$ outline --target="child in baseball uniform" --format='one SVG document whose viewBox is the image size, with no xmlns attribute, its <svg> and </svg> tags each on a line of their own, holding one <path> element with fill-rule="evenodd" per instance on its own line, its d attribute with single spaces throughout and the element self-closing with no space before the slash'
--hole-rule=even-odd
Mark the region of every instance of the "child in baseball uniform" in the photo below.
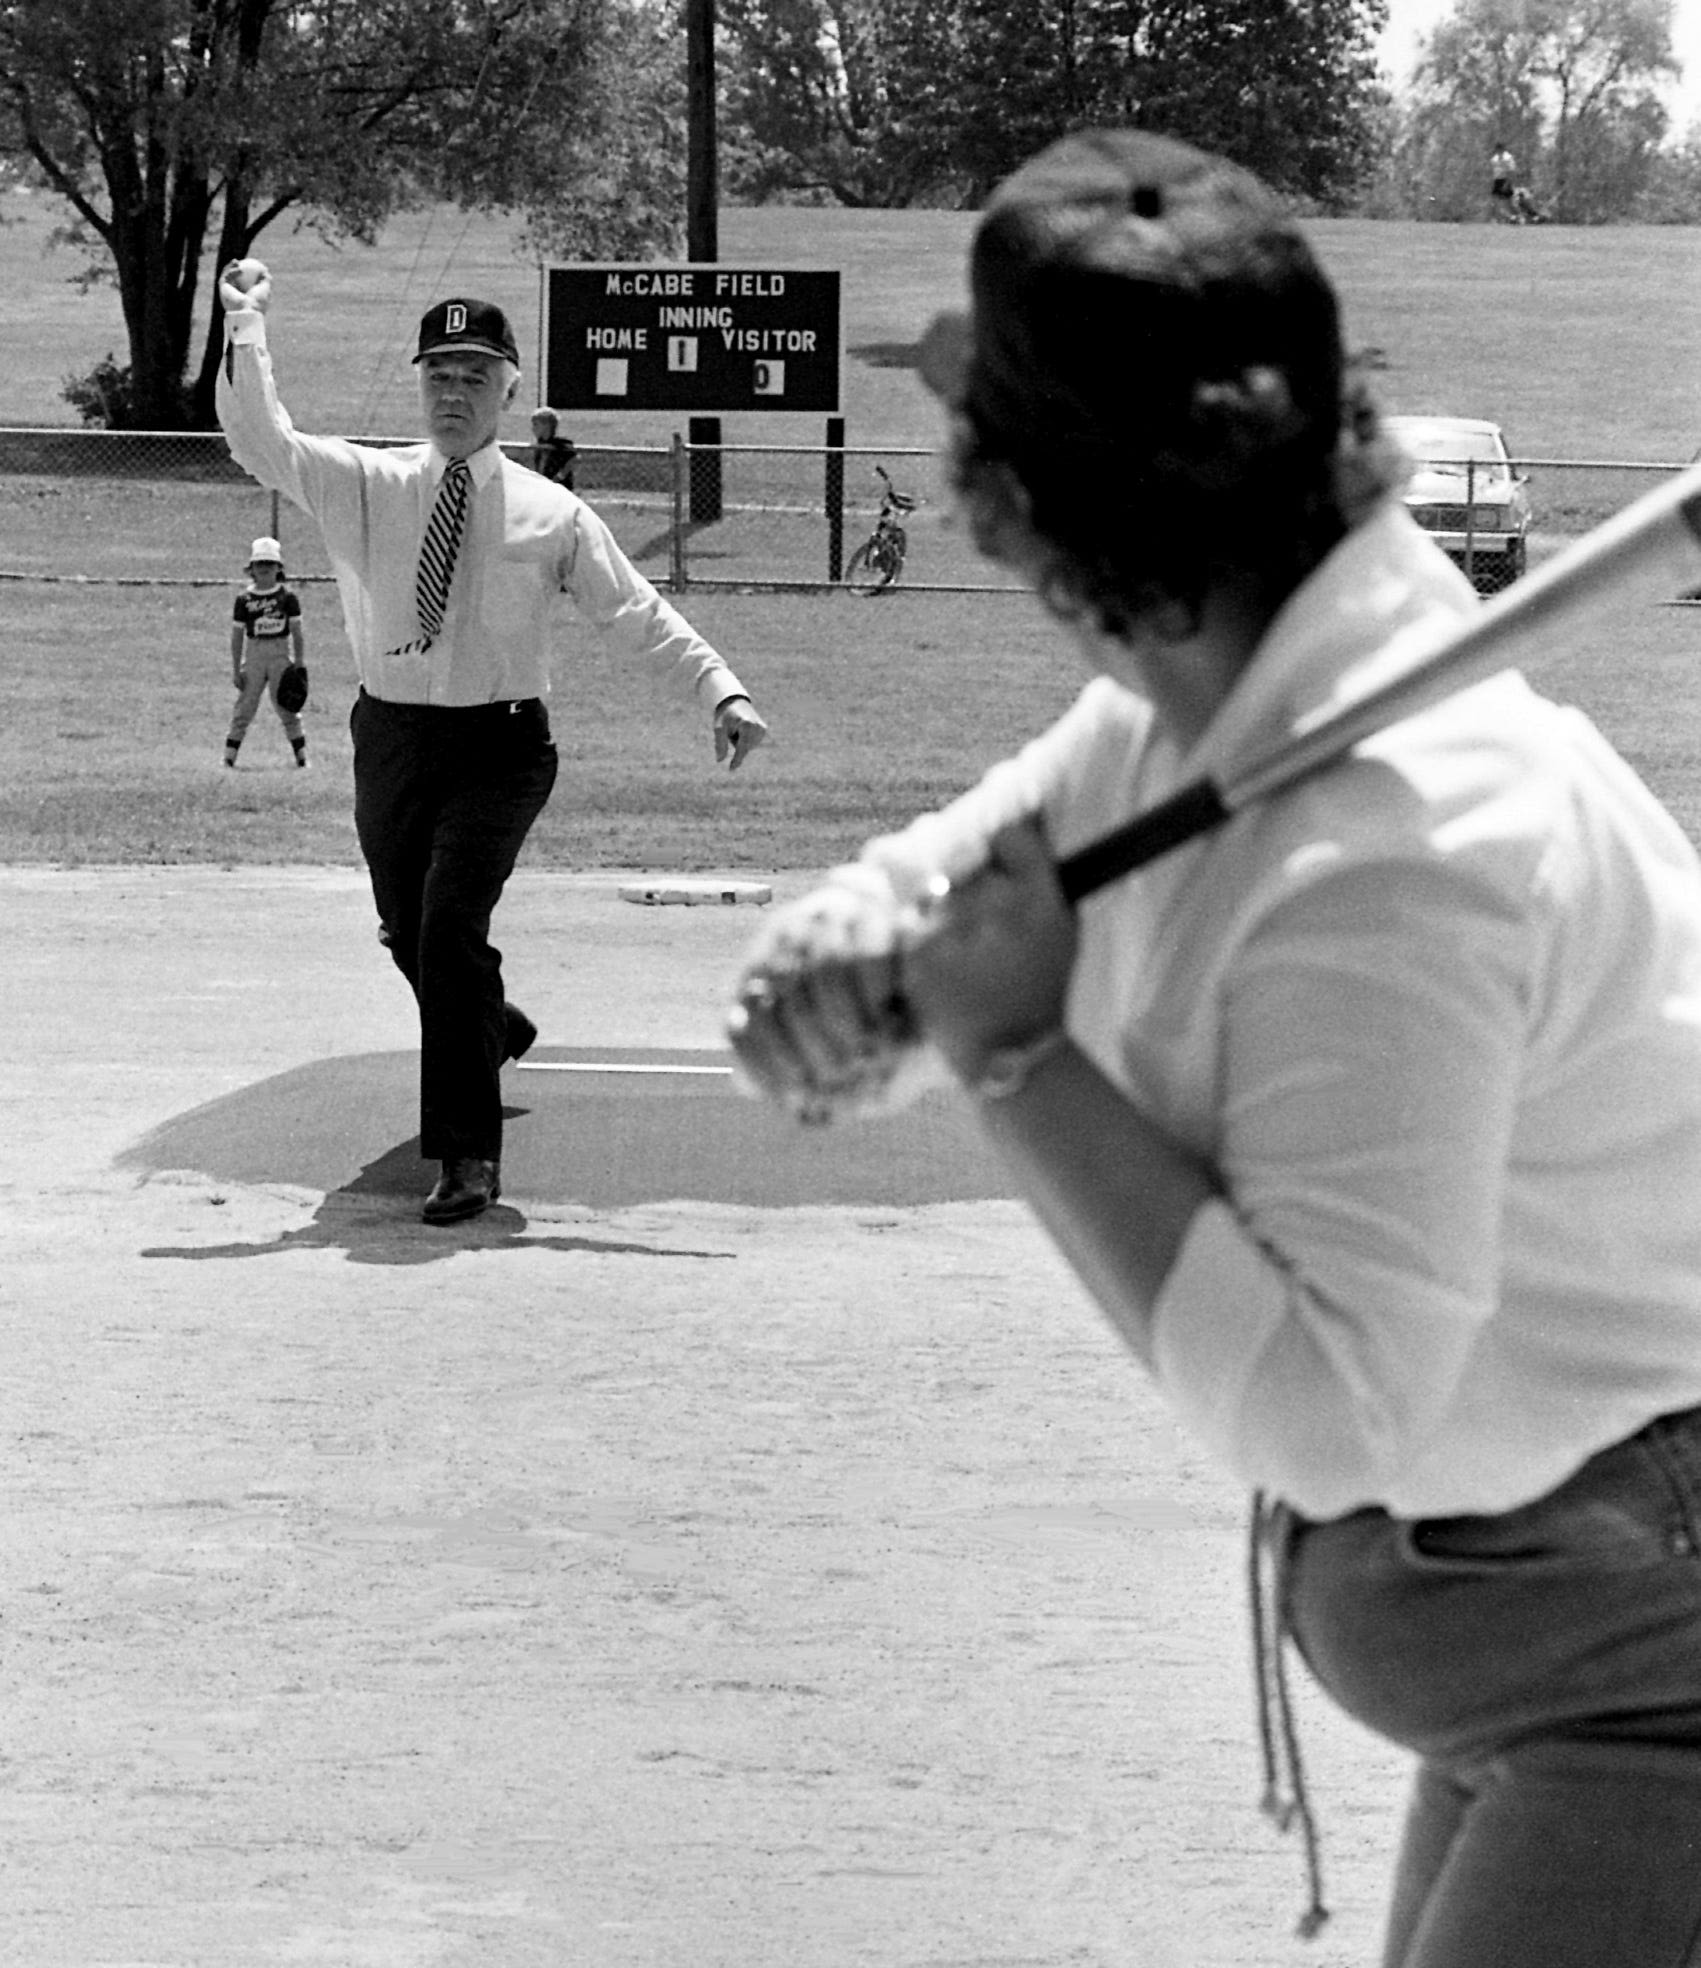
<svg viewBox="0 0 1701 1968">
<path fill-rule="evenodd" d="M 308 767 L 305 734 L 300 716 L 277 703 L 277 682 L 291 665 L 305 662 L 300 598 L 283 582 L 283 558 L 278 540 L 267 536 L 254 539 L 247 568 L 248 586 L 235 598 L 230 643 L 234 685 L 239 693 L 225 743 L 224 766 L 234 769 L 243 739 L 264 695 L 269 692 L 295 756 L 296 768 Z"/>
</svg>

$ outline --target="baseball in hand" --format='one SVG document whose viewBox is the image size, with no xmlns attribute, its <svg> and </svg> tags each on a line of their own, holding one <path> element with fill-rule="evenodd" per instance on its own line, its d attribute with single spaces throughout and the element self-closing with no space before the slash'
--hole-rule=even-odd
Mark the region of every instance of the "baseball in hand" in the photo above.
<svg viewBox="0 0 1701 1968">
<path fill-rule="evenodd" d="M 269 271 L 263 262 L 254 258 L 244 258 L 226 264 L 219 274 L 219 289 L 221 301 L 228 312 L 248 308 L 264 308 L 271 292 Z"/>
</svg>

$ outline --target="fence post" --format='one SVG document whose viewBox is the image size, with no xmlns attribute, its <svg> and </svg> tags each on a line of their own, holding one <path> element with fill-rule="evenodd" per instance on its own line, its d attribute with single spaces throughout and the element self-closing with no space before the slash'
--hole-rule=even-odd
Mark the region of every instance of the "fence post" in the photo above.
<svg viewBox="0 0 1701 1968">
<path fill-rule="evenodd" d="M 723 517 L 723 469 L 721 420 L 717 417 L 693 417 L 688 420 L 688 438 L 692 446 L 710 447 L 693 455 L 691 463 L 690 517 L 694 523 L 716 523 Z"/>
<path fill-rule="evenodd" d="M 835 585 L 841 581 L 843 569 L 845 418 L 831 417 L 826 420 L 825 442 L 826 446 L 824 498 L 828 529 L 828 553 L 827 580 Z"/>
<path fill-rule="evenodd" d="M 674 593 L 684 593 L 688 583 L 685 547 L 685 534 L 689 459 L 681 434 L 676 430 L 672 435 L 671 445 L 672 511 L 670 534 L 671 583 Z"/>
<path fill-rule="evenodd" d="M 1475 471 L 1475 459 L 1467 459 L 1466 541 L 1465 571 L 1474 584 L 1475 576 L 1474 560 L 1475 508 L 1474 493 Z"/>
<path fill-rule="evenodd" d="M 274 539 L 280 539 L 280 493 L 275 489 L 270 492 L 270 517 L 269 534 Z"/>
</svg>

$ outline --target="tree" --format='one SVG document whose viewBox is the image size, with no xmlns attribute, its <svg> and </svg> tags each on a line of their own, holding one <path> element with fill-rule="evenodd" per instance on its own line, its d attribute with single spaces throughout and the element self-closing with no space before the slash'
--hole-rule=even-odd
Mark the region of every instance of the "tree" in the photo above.
<svg viewBox="0 0 1701 1968">
<path fill-rule="evenodd" d="M 489 203 L 521 213 L 520 248 L 531 258 L 625 261 L 685 251 L 688 112 L 683 8 L 677 0 L 647 6 L 642 0 L 626 0 L 614 9 L 578 80 L 574 119 L 564 126 L 533 112 L 510 138 L 506 188 L 493 187 Z"/>
<path fill-rule="evenodd" d="M 1701 224 L 1701 126 L 1690 129 L 1677 144 L 1663 146 L 1656 157 L 1648 180 L 1628 215 L 1635 222 L 1665 224 Z"/>
<path fill-rule="evenodd" d="M 1551 218 L 1597 223 L 1630 213 L 1650 182 L 1668 118 L 1655 92 L 1658 81 L 1677 70 L 1671 51 L 1672 0 L 1462 0 L 1428 38 L 1414 75 L 1414 107 L 1407 139 L 1421 163 L 1422 196 L 1437 216 L 1463 217 L 1484 211 L 1488 156 L 1497 143 L 1508 143 Z"/>
<path fill-rule="evenodd" d="M 1536 52 L 1537 73 L 1551 87 L 1557 103 L 1552 142 L 1552 197 L 1555 215 L 1584 221 L 1616 216 L 1628 206 L 1647 174 L 1634 168 L 1638 160 L 1651 158 L 1666 130 L 1667 118 L 1650 85 L 1677 70 L 1671 47 L 1672 0 L 1549 0 L 1534 9 L 1542 29 Z M 1614 173 L 1621 181 L 1615 191 L 1609 184 Z"/>
<path fill-rule="evenodd" d="M 1004 0 L 959 0 L 958 56 L 952 72 L 955 116 L 949 134 L 952 174 L 963 186 L 964 203 L 979 205 L 999 181 L 1035 151 L 1068 130 L 1098 120 L 1106 83 L 1112 83 L 1121 65 L 1113 54 L 1107 61 L 1103 27 L 1089 0 L 1031 0 L 1013 7 Z"/>
<path fill-rule="evenodd" d="M 1175 133 L 1235 157 L 1283 189 L 1323 205 L 1340 203 L 1369 166 L 1378 100 L 1373 44 L 1386 16 L 1385 0 L 728 0 L 725 18 L 738 50 L 741 112 L 768 145 L 767 188 L 808 189 L 850 204 L 895 204 L 927 198 L 972 206 L 1033 150 L 1072 129 L 1093 123 L 1131 123 Z"/>
<path fill-rule="evenodd" d="M 1140 122 L 1223 153 L 1250 167 L 1275 187 L 1326 209 L 1339 207 L 1374 166 L 1376 114 L 1383 95 L 1377 80 L 1375 41 L 1387 20 L 1386 0 L 1152 0 L 1141 37 L 1141 53 L 1132 66 Z"/>
<path fill-rule="evenodd" d="M 644 179 L 638 198 L 597 197 L 595 161 L 604 142 L 609 52 L 623 28 L 652 15 L 642 0 L 0 0 L 0 155 L 25 158 L 74 215 L 62 237 L 90 254 L 86 278 L 116 281 L 131 359 L 122 376 L 122 414 L 134 427 L 210 427 L 221 324 L 210 320 L 196 373 L 189 376 L 197 299 L 210 246 L 214 265 L 247 254 L 267 228 L 290 210 L 332 235 L 370 241 L 389 213 L 435 198 L 542 218 L 577 196 L 585 246 L 594 250 L 611 225 L 623 239 L 668 227 L 668 214 L 642 208 L 666 177 Z"/>
<path fill-rule="evenodd" d="M 730 43 L 723 130 L 743 130 L 745 149 L 725 160 L 728 189 L 755 202 L 774 195 L 824 199 L 851 208 L 904 206 L 925 199 L 949 170 L 948 143 L 939 135 L 957 87 L 953 65 L 959 44 L 951 0 L 722 0 L 721 21 Z"/>
</svg>

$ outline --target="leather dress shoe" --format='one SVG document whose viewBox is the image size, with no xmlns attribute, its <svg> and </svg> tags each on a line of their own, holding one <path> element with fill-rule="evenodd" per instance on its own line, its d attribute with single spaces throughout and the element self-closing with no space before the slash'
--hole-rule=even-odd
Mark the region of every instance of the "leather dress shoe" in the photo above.
<svg viewBox="0 0 1701 1968">
<path fill-rule="evenodd" d="M 467 1219 L 485 1211 L 499 1196 L 499 1165 L 496 1161 L 477 1158 L 451 1158 L 443 1161 L 441 1176 L 422 1207 L 423 1221 L 433 1224 L 447 1224 Z"/>
<path fill-rule="evenodd" d="M 537 1027 L 518 1007 L 510 1003 L 504 1003 L 506 1030 L 503 1062 L 521 1059 L 537 1039 Z"/>
</svg>

